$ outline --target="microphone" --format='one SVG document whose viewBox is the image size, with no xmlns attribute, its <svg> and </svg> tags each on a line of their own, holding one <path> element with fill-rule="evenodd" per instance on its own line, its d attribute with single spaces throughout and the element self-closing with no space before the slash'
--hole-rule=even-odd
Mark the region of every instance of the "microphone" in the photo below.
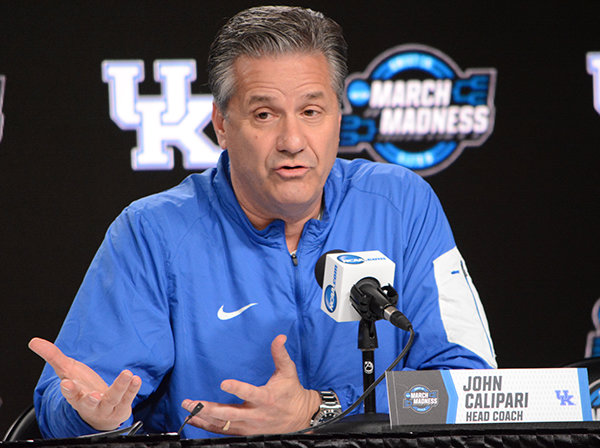
<svg viewBox="0 0 600 448">
<path fill-rule="evenodd" d="M 398 294 L 391 285 L 394 279 L 395 264 L 379 251 L 346 252 L 339 250 L 333 250 L 322 255 L 315 266 L 315 278 L 323 290 L 321 305 L 321 309 L 337 322 L 358 321 L 362 319 L 373 321 L 384 318 L 399 328 L 408 331 L 412 326 L 408 320 L 395 306 L 398 299 Z"/>
<path fill-rule="evenodd" d="M 323 290 L 321 304 L 321 309 L 333 319 L 338 322 L 360 321 L 358 327 L 358 348 L 362 353 L 362 368 L 364 393 L 344 412 L 330 421 L 332 423 L 339 420 L 364 401 L 364 414 L 360 419 L 348 421 L 348 425 L 342 422 L 341 427 L 345 429 L 360 427 L 371 430 L 382 427 L 383 421 L 389 422 L 389 415 L 377 413 L 374 389 L 408 352 L 413 343 L 415 334 L 411 323 L 395 306 L 398 301 L 398 295 L 392 286 L 394 278 L 395 264 L 379 251 L 347 252 L 336 250 L 323 254 L 315 265 L 316 280 Z M 375 365 L 374 350 L 378 347 L 375 321 L 384 318 L 395 326 L 409 332 L 408 342 L 400 354 L 375 381 Z"/>
<path fill-rule="evenodd" d="M 402 330 L 408 331 L 413 326 L 403 313 L 398 310 L 395 306 L 398 300 L 398 294 L 391 285 L 381 286 L 378 280 L 372 277 L 367 277 L 362 279 L 351 288 L 350 297 L 353 306 L 363 318 L 373 321 L 383 318 Z"/>
</svg>

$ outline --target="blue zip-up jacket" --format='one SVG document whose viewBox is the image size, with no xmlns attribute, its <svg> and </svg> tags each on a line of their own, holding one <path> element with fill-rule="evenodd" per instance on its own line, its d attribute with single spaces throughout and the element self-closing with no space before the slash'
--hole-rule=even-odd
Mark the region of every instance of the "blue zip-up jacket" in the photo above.
<svg viewBox="0 0 600 448">
<path fill-rule="evenodd" d="M 320 309 L 321 291 L 313 273 L 320 255 L 335 248 L 350 251 L 379 250 L 396 263 L 395 288 L 399 294 L 398 308 L 411 320 L 416 332 L 415 343 L 398 369 L 490 368 L 496 365 L 484 311 L 453 240 L 451 231 L 438 200 L 426 181 L 399 166 L 356 160 L 337 160 L 325 184 L 323 219 L 306 222 L 294 260 L 287 249 L 283 221 L 276 220 L 263 230 L 254 229 L 237 202 L 229 178 L 229 159 L 224 151 L 217 168 L 191 175 L 173 189 L 136 201 L 124 210 L 110 227 L 86 275 L 56 342 L 64 353 L 92 367 L 109 385 L 124 368 L 142 377 L 142 387 L 134 403 L 134 415 L 124 425 L 131 424 L 134 418 L 143 420 L 146 432 L 176 431 L 188 413 L 179 405 L 185 398 L 221 402 L 239 402 L 237 398 L 220 390 L 222 380 L 236 379 L 260 386 L 266 383 L 274 371 L 269 345 L 279 333 L 289 337 L 286 345 L 304 388 L 336 391 L 344 409 L 363 393 L 361 353 L 357 348 L 357 322 L 337 323 Z M 38 422 L 44 437 L 66 437 L 94 432 L 62 397 L 58 380 L 52 368 L 46 365 L 34 394 Z M 408 334 L 381 320 L 377 324 L 379 348 L 374 352 L 377 376 L 394 360 L 407 342 Z M 377 387 L 377 412 L 388 412 L 385 384 Z M 188 425 L 183 435 L 189 438 L 211 437 L 215 435 Z M 224 314 L 250 305 L 239 316 L 222 320 Z"/>
</svg>

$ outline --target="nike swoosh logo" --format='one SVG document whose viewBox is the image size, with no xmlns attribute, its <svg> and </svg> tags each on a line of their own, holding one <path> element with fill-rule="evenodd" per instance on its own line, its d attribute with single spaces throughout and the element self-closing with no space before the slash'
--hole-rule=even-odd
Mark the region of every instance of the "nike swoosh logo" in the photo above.
<svg viewBox="0 0 600 448">
<path fill-rule="evenodd" d="M 251 307 L 257 305 L 257 303 L 251 303 L 235 311 L 231 312 L 225 312 L 223 308 L 224 308 L 223 304 L 218 311 L 217 316 L 220 320 L 228 320 L 238 316 Z"/>
</svg>

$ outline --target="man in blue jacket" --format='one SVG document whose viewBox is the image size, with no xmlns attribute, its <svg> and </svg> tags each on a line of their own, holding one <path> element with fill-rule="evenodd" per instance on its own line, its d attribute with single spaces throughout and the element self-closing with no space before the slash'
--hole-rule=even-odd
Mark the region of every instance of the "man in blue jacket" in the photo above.
<svg viewBox="0 0 600 448">
<path fill-rule="evenodd" d="M 350 251 L 379 250 L 396 262 L 395 287 L 399 294 L 398 308 L 411 320 L 416 331 L 415 344 L 398 369 L 486 368 L 497 367 L 485 315 L 441 207 L 430 187 L 418 176 L 398 166 L 336 159 L 341 119 L 341 102 L 346 73 L 345 44 L 339 25 L 317 12 L 296 7 L 262 7 L 245 10 L 231 19 L 218 34 L 209 52 L 209 85 L 214 96 L 213 125 L 223 153 L 216 168 L 192 175 L 171 190 L 134 202 L 114 221 L 89 269 L 55 344 L 36 338 L 29 345 L 48 362 L 34 394 L 38 421 L 45 437 L 64 437 L 113 429 L 139 418 L 148 432 L 174 431 L 200 400 L 204 406 L 183 433 L 188 437 L 206 437 L 216 434 L 253 434 L 288 432 L 308 427 L 327 406 L 331 415 L 348 406 L 362 393 L 361 353 L 356 348 L 356 322 L 336 323 L 320 310 L 321 291 L 312 272 L 320 255 L 337 248 Z M 406 344 L 407 335 L 384 322 L 378 326 L 379 348 L 375 353 L 377 370 L 384 371 Z M 377 389 L 378 412 L 388 411 L 384 385 Z"/>
</svg>

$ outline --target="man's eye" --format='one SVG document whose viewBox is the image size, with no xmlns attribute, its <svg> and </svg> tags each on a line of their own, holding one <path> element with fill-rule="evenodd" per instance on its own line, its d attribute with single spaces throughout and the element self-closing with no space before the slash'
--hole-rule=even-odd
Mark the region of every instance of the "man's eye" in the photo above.
<svg viewBox="0 0 600 448">
<path fill-rule="evenodd" d="M 319 111 L 315 109 L 307 109 L 304 111 L 304 115 L 310 117 L 314 117 L 318 115 L 319 113 Z"/>
<path fill-rule="evenodd" d="M 270 117 L 270 113 L 266 112 L 260 112 L 256 114 L 256 118 L 260 120 L 265 120 L 269 118 Z"/>
</svg>

